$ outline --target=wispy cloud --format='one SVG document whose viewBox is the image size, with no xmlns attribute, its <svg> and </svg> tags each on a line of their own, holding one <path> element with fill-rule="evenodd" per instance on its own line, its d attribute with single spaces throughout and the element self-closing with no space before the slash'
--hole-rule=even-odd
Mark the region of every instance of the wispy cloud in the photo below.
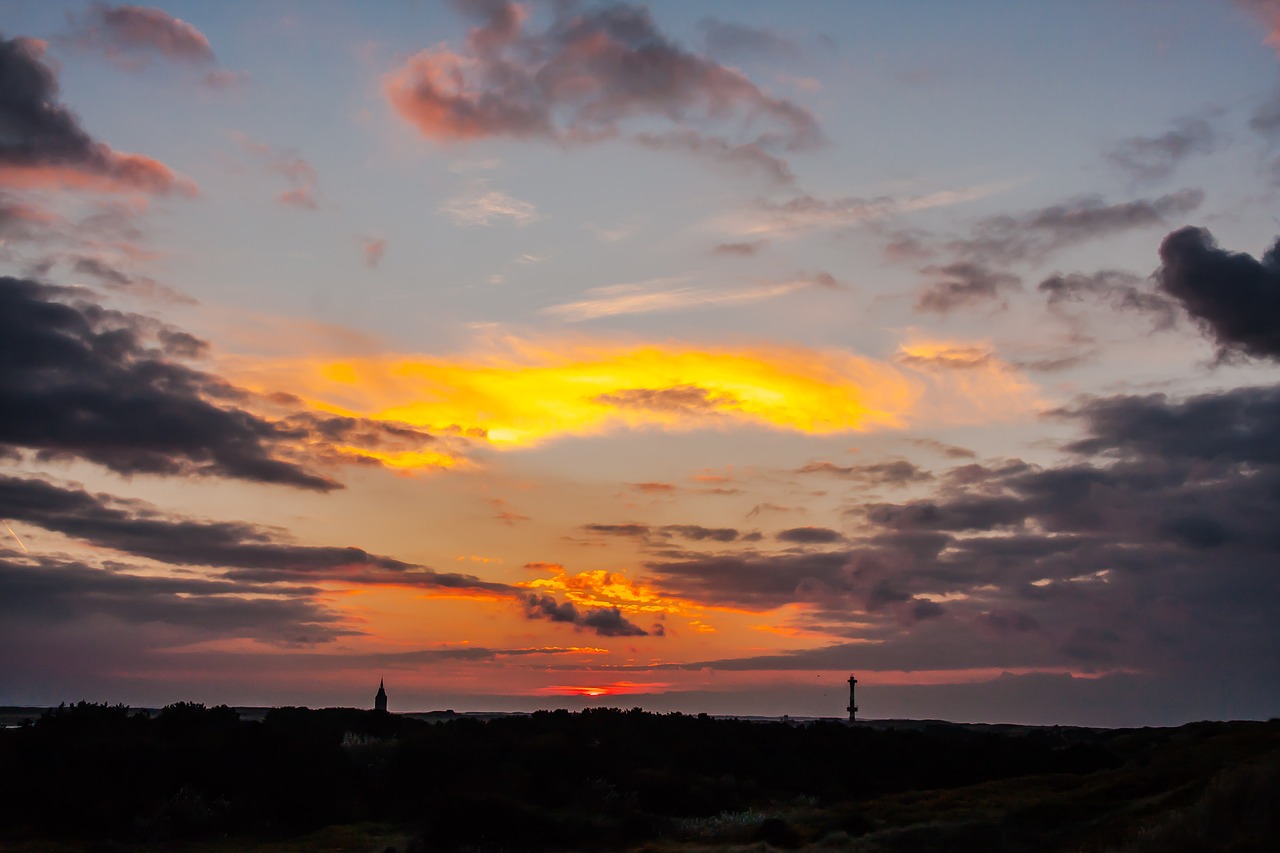
<svg viewBox="0 0 1280 853">
<path fill-rule="evenodd" d="M 1207 120 L 1200 116 L 1177 119 L 1165 133 L 1154 136 L 1134 136 L 1119 141 L 1106 152 L 1107 158 L 1117 167 L 1131 176 L 1135 183 L 1155 183 L 1170 176 L 1182 161 L 1192 156 L 1212 153 L 1218 143 L 1213 129 Z"/>
<path fill-rule="evenodd" d="M 150 66 L 155 59 L 206 71 L 201 79 L 202 84 L 213 89 L 225 89 L 239 85 L 247 79 L 246 73 L 213 67 L 217 60 L 208 38 L 193 25 L 156 8 L 133 5 L 111 6 L 94 2 L 83 15 L 69 14 L 70 32 L 57 41 L 83 51 L 101 54 L 112 64 L 127 71 L 139 71 Z"/>
<path fill-rule="evenodd" d="M 491 188 L 486 180 L 475 180 L 465 190 L 442 203 L 438 209 L 460 225 L 472 226 L 476 225 L 487 226 L 498 220 L 507 219 L 522 227 L 538 220 L 539 216 L 535 205 L 508 195 L 501 191 Z"/>
<path fill-rule="evenodd" d="M 101 52 L 117 65 L 132 70 L 147 64 L 155 55 L 177 63 L 212 64 L 216 58 L 207 37 L 191 24 L 156 8 L 126 5 L 114 7 L 94 2 L 81 20 L 73 17 L 73 32 L 69 40 L 84 48 Z"/>
<path fill-rule="evenodd" d="M 243 150 L 254 157 L 262 166 L 272 173 L 283 177 L 289 186 L 275 197 L 282 204 L 309 210 L 319 209 L 315 195 L 317 180 L 316 170 L 295 148 L 276 148 L 266 143 L 254 140 L 242 133 L 236 132 L 231 136 Z"/>
<path fill-rule="evenodd" d="M 674 311 L 718 305 L 747 304 L 781 297 L 813 286 L 835 284 L 828 274 L 822 282 L 813 278 L 795 278 L 786 281 L 735 288 L 708 288 L 692 286 L 671 286 L 687 280 L 682 278 L 664 278 L 640 283 L 611 285 L 587 291 L 588 298 L 542 309 L 542 313 L 573 322 L 585 321 L 609 316 Z"/>
<path fill-rule="evenodd" d="M 740 241 L 795 236 L 807 232 L 847 228 L 897 215 L 960 204 L 980 199 L 1014 187 L 1021 180 L 1005 180 L 900 198 L 890 196 L 823 198 L 803 193 L 784 202 L 761 200 L 744 210 L 715 218 L 709 224 L 711 230 Z"/>
<path fill-rule="evenodd" d="M 366 265 L 371 269 L 376 269 L 380 264 L 384 256 L 387 244 L 387 239 L 379 237 L 368 236 L 361 238 L 362 250 Z"/>
<path fill-rule="evenodd" d="M 592 232 L 595 237 L 602 242 L 611 243 L 622 241 L 634 235 L 639 229 L 638 225 L 630 223 L 619 224 L 608 226 L 595 223 L 585 223 L 583 227 Z"/>
</svg>

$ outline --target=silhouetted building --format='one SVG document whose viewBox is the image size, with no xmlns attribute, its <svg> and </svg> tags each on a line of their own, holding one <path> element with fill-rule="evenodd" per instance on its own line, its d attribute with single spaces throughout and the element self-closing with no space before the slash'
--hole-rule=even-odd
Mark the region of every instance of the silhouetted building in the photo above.
<svg viewBox="0 0 1280 853">
<path fill-rule="evenodd" d="M 388 699 L 384 687 L 383 680 L 380 679 L 380 684 L 377 692 L 375 696 L 375 711 L 386 712 Z"/>
<path fill-rule="evenodd" d="M 851 674 L 848 680 L 849 688 L 849 704 L 847 708 L 849 717 L 848 718 L 851 723 L 856 721 L 856 713 L 858 709 L 855 700 L 855 686 L 858 680 Z"/>
</svg>

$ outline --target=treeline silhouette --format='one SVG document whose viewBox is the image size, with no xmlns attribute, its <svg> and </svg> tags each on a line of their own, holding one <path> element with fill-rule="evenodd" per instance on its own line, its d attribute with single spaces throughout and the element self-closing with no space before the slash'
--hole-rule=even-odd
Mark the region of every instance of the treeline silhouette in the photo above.
<svg viewBox="0 0 1280 853">
<path fill-rule="evenodd" d="M 261 721 L 243 721 L 233 709 L 180 702 L 154 714 L 83 702 L 49 711 L 33 722 L 0 734 L 0 838 L 111 839 L 130 842 L 232 837 L 285 838 L 329 825 L 381 820 L 411 827 L 428 849 L 614 849 L 668 835 L 691 820 L 798 802 L 831 812 L 830 826 L 853 837 L 875 828 L 855 804 L 895 792 L 947 789 L 1027 776 L 1077 776 L 1117 767 L 1139 752 L 1125 733 L 1065 729 L 979 730 L 946 724 L 888 731 L 824 721 L 797 725 L 606 709 L 544 712 L 484 720 L 457 716 L 441 723 L 354 709 L 274 708 Z M 763 820 L 754 832 L 777 847 L 799 845 L 802 835 L 783 820 Z M 1258 724 L 1274 746 L 1278 727 Z"/>
</svg>

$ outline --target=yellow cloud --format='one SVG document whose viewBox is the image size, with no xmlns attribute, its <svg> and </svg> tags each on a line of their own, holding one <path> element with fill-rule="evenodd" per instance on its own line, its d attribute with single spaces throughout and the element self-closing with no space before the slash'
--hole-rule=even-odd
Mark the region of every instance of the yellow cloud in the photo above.
<svg viewBox="0 0 1280 853">
<path fill-rule="evenodd" d="M 332 360 L 280 359 L 229 364 L 227 372 L 239 384 L 266 393 L 285 389 L 320 411 L 394 421 L 435 430 L 453 427 L 466 432 L 483 432 L 496 445 L 528 446 L 566 434 L 595 434 L 623 427 L 691 428 L 748 424 L 813 433 L 827 433 L 901 427 L 923 391 L 923 384 L 894 365 L 842 352 L 790 348 L 702 349 L 677 345 L 572 344 L 562 348 L 513 342 L 499 355 L 466 358 L 383 356 Z"/>
<path fill-rule="evenodd" d="M 933 343 L 905 346 L 894 363 L 841 351 L 779 346 L 703 347 L 681 344 L 642 344 L 581 339 L 555 345 L 509 338 L 486 353 L 462 356 L 362 355 L 348 358 L 236 359 L 224 364 L 222 372 L 238 384 L 264 394 L 285 390 L 318 411 L 406 424 L 435 433 L 483 438 L 496 447 L 527 447 L 567 435 L 589 435 L 629 428 L 676 430 L 754 426 L 814 434 L 905 428 L 923 413 L 936 417 L 942 409 L 1003 419 L 1027 412 L 1034 401 L 1034 386 L 985 349 L 977 350 L 987 361 L 971 370 L 952 370 L 946 353 L 968 353 L 973 345 Z M 444 467 L 457 461 L 451 447 L 350 449 L 397 468 Z"/>
</svg>

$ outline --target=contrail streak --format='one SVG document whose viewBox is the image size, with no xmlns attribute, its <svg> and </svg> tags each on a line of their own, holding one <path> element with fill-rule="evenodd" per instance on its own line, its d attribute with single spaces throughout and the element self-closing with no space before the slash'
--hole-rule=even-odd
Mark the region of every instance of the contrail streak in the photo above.
<svg viewBox="0 0 1280 853">
<path fill-rule="evenodd" d="M 15 532 L 6 520 L 3 523 L 7 530 L 23 550 L 25 552 L 29 553 L 29 550 Z"/>
</svg>

